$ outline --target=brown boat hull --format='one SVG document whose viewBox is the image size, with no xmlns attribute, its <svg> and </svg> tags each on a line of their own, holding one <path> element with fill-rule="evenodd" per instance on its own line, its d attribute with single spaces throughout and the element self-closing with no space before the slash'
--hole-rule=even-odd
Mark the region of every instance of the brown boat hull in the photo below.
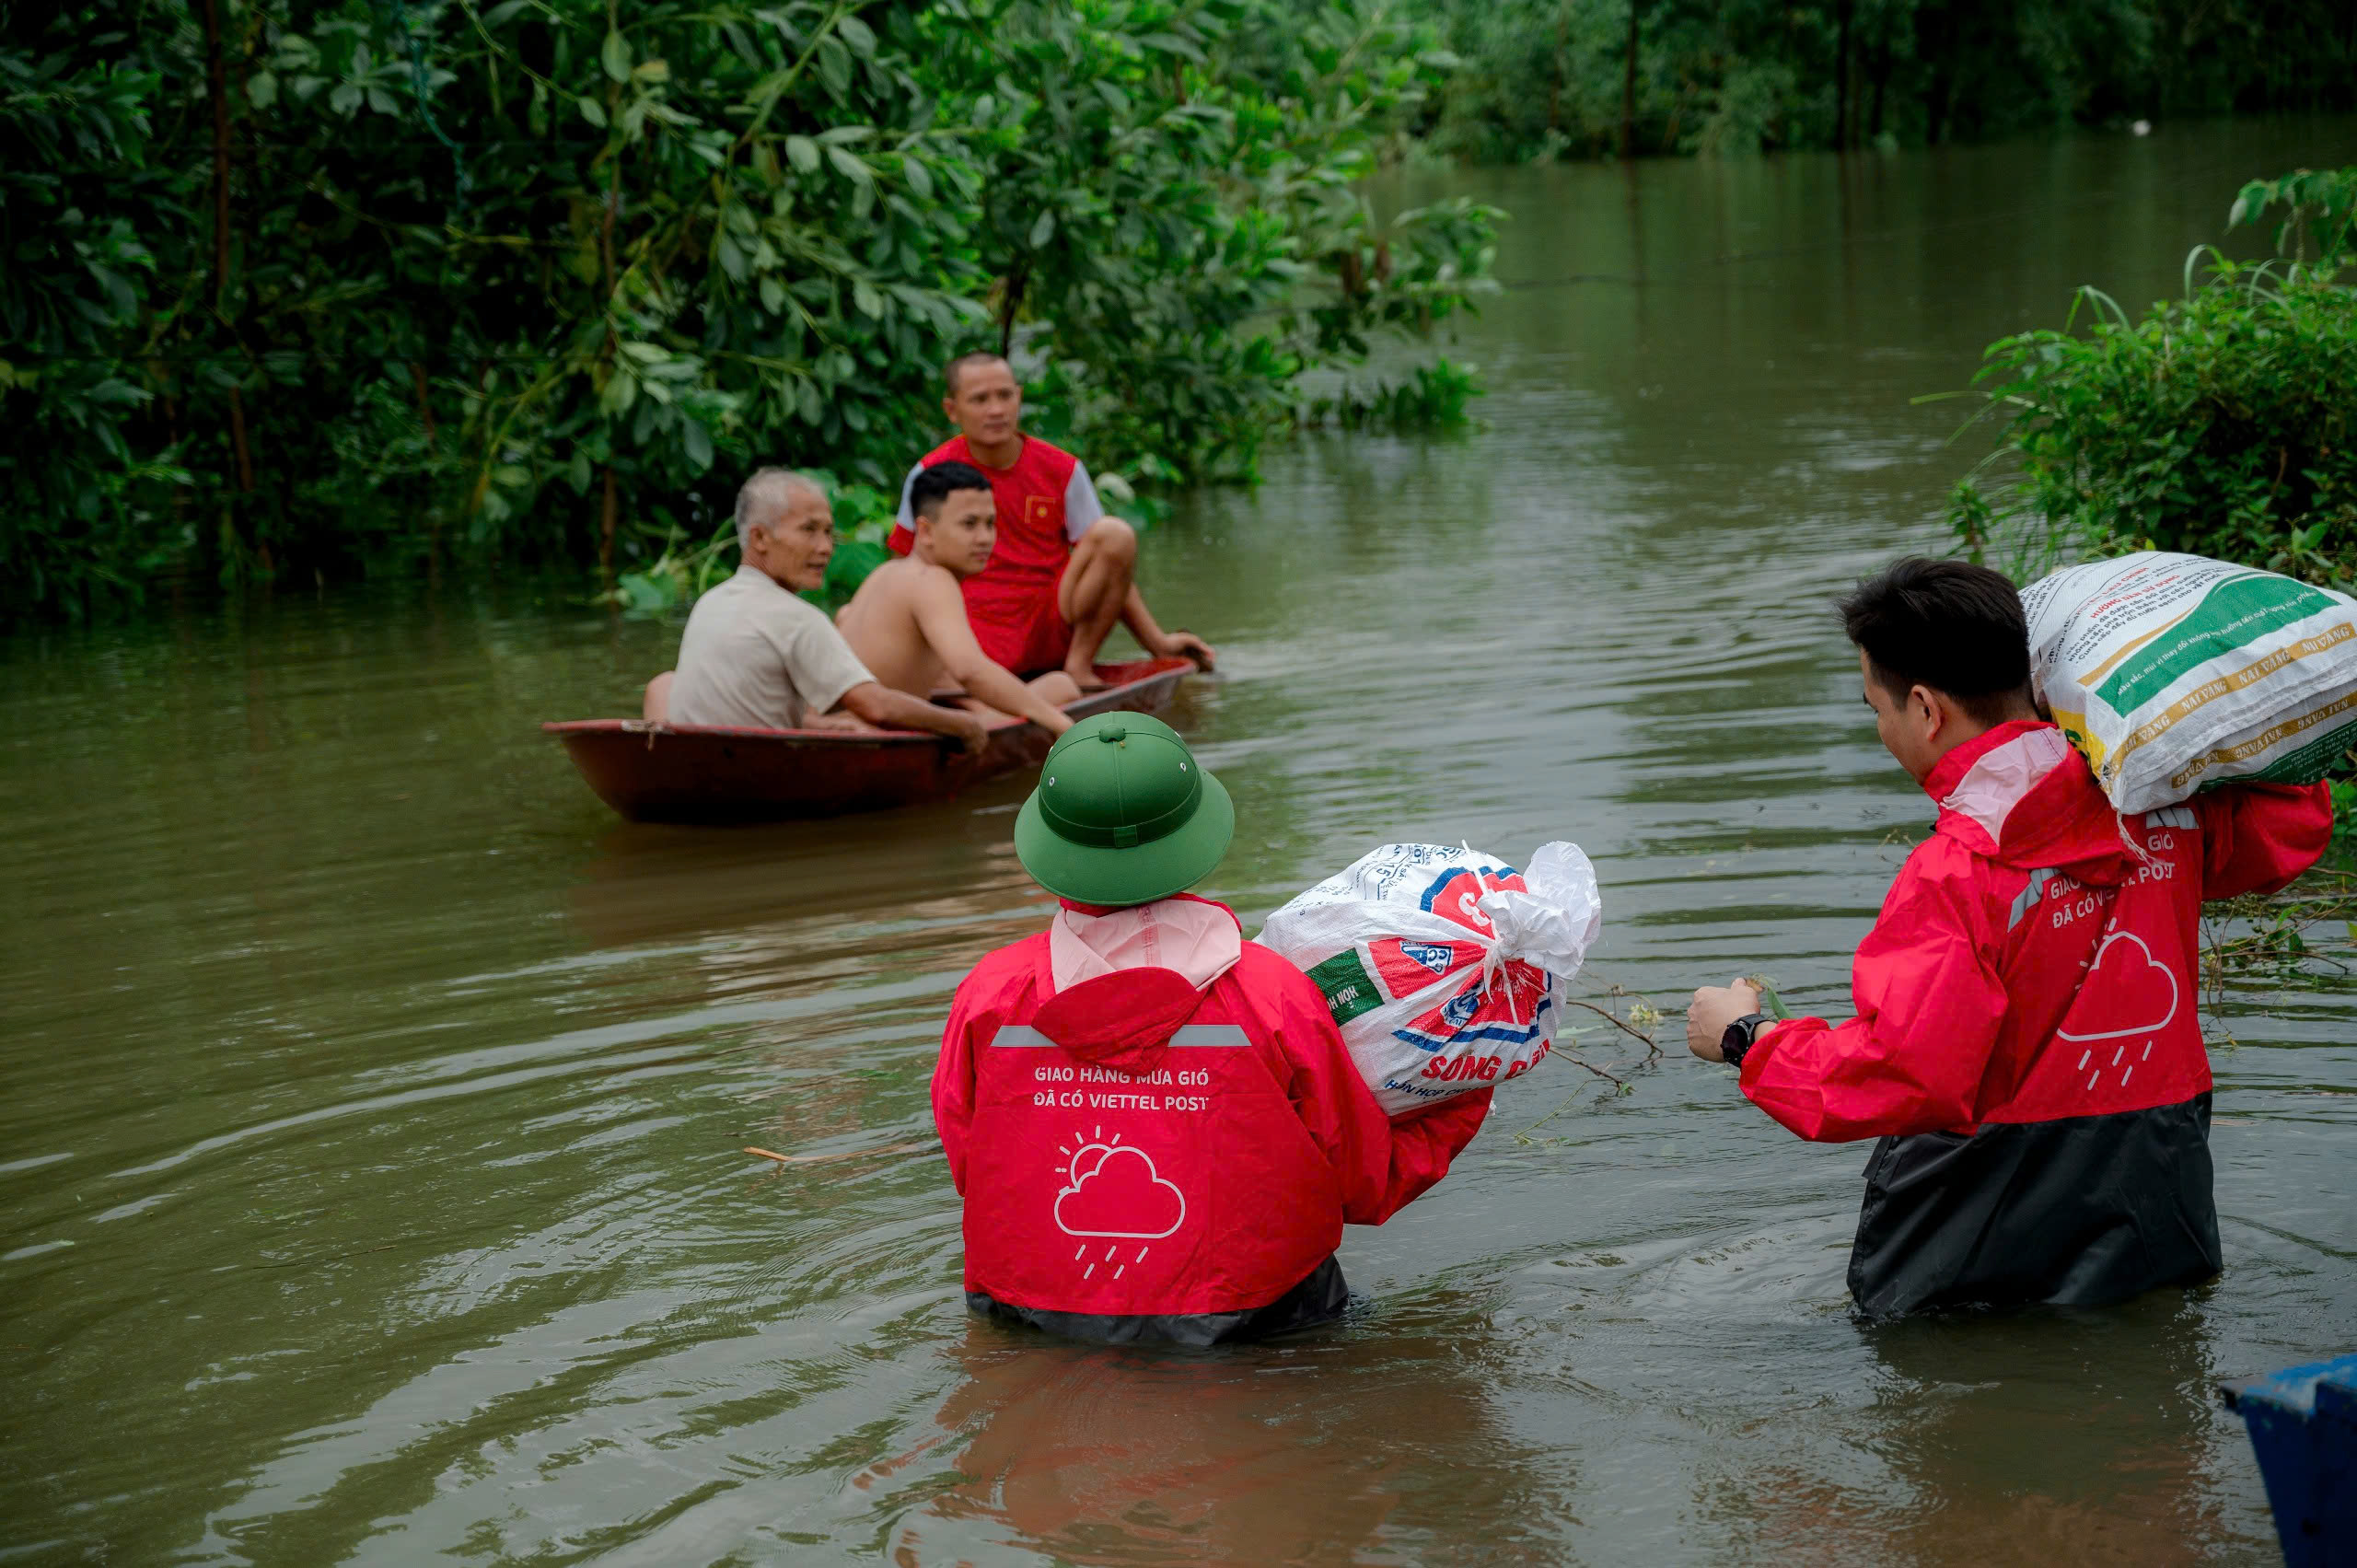
<svg viewBox="0 0 2357 1568">
<path fill-rule="evenodd" d="M 627 820 L 650 822 L 714 823 L 824 818 L 946 799 L 981 780 L 1039 765 L 1052 741 L 1038 725 L 1016 720 L 993 727 L 982 750 L 969 754 L 943 738 L 920 733 L 677 726 L 641 720 L 605 719 L 544 723 L 543 730 L 559 738 L 590 789 Z M 1165 657 L 1097 667 L 1109 687 L 1064 706 L 1075 717 L 1116 710 L 1158 714 L 1169 707 L 1180 681 L 1196 668 L 1186 659 Z"/>
</svg>

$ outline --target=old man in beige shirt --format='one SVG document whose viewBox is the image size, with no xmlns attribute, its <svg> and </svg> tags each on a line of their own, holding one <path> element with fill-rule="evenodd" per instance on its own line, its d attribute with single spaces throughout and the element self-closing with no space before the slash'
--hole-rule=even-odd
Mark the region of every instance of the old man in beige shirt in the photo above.
<svg viewBox="0 0 2357 1568">
<path fill-rule="evenodd" d="M 738 493 L 735 513 L 743 563 L 734 575 L 699 597 L 685 628 L 677 668 L 649 681 L 643 703 L 645 717 L 676 725 L 770 728 L 874 727 L 928 730 L 954 738 L 970 750 L 983 744 L 984 726 L 975 715 L 891 690 L 876 681 L 824 612 L 797 595 L 821 585 L 834 545 L 830 502 L 814 482 L 784 468 L 763 468 L 748 480 Z"/>
</svg>

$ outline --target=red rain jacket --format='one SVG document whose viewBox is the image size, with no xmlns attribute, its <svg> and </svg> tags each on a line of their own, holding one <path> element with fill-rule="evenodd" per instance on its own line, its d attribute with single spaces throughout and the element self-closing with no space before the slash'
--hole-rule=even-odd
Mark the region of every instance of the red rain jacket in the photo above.
<svg viewBox="0 0 2357 1568">
<path fill-rule="evenodd" d="M 1933 834 L 1909 856 L 1853 965 L 1854 1019 L 1837 1027 L 1808 1017 L 1769 1029 L 1744 1062 L 1742 1092 L 1803 1138 L 1832 1142 L 1880 1136 L 1850 1277 L 1861 1307 L 1877 1314 L 1955 1302 L 2044 1301 L 2087 1306 L 2174 1280 L 2206 1277 L 2219 1266 L 2206 1138 L 2211 1075 L 2197 1016 L 2200 902 L 2282 887 L 2319 858 L 2330 831 L 2325 786 L 2230 785 L 2176 807 L 2125 819 L 2112 809 L 2084 761 L 2053 726 L 2023 720 L 2000 726 L 1947 754 L 1924 783 L 1941 808 Z"/>
<path fill-rule="evenodd" d="M 1441 1179 L 1484 1120 L 1490 1091 L 1471 1091 L 1396 1121 L 1386 1117 L 1365 1087 L 1314 982 L 1274 953 L 1248 940 L 1236 965 L 1201 992 L 1170 969 L 1131 968 L 1055 992 L 1046 932 L 989 954 L 958 988 L 931 1088 L 935 1120 L 964 1208 L 965 1278 L 970 1302 L 1093 1339 L 1217 1339 L 1324 1270 L 1323 1296 L 1339 1311 L 1341 1282 L 1329 1264 L 1344 1223 L 1379 1224 Z"/>
</svg>

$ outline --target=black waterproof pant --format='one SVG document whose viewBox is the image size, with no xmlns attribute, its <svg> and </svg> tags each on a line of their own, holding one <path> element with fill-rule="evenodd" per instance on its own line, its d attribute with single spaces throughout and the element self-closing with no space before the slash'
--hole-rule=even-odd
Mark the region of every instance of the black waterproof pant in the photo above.
<svg viewBox="0 0 2357 1568">
<path fill-rule="evenodd" d="M 1060 1312 L 1007 1305 L 978 1291 L 965 1293 L 970 1310 L 999 1321 L 1027 1325 L 1066 1338 L 1117 1344 L 1156 1344 L 1197 1347 L 1265 1338 L 1339 1319 L 1347 1303 L 1347 1286 L 1337 1260 L 1330 1256 L 1303 1280 L 1265 1307 L 1232 1312 L 1202 1314 L 1107 1315 Z"/>
<path fill-rule="evenodd" d="M 2159 1285 L 2199 1282 L 2218 1273 L 2222 1263 L 2208 1137 L 2212 1098 L 2206 1093 L 2180 1104 L 2112 1115 L 1985 1127 L 1971 1134 L 1933 1133 L 1880 1139 L 1865 1170 L 1866 1191 L 1847 1279 L 1858 1307 L 1871 1317 L 1887 1317 L 1940 1307 L 2046 1305 L 2089 1307 L 2117 1302 Z"/>
</svg>

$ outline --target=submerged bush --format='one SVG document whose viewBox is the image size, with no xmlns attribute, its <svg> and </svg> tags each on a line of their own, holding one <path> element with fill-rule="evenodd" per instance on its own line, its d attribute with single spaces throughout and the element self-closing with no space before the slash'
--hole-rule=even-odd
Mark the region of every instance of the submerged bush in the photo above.
<svg viewBox="0 0 2357 1568">
<path fill-rule="evenodd" d="M 1992 553 L 2018 575 L 2035 575 L 2062 561 L 2143 548 L 2180 551 L 2253 564 L 2325 583 L 2357 577 L 2357 291 L 2341 281 L 2357 169 L 2253 183 L 2235 204 L 2234 221 L 2255 222 L 2278 203 L 2289 206 L 2278 235 L 2289 257 L 2262 264 L 2238 264 L 2205 250 L 2188 261 L 2189 291 L 2132 319 L 2104 293 L 2084 288 L 2064 328 L 2010 336 L 1991 345 L 1975 386 L 2006 419 L 1993 460 L 2013 472 L 1993 483 L 1968 477 L 1951 501 L 1950 522 L 1975 560 Z"/>
<path fill-rule="evenodd" d="M 1484 393 L 1474 367 L 1442 357 L 1399 373 L 1346 379 L 1332 390 L 1302 398 L 1295 405 L 1295 418 L 1304 427 L 1458 429 L 1471 424 L 1470 404 Z"/>
<path fill-rule="evenodd" d="M 2346 588 L 2357 575 L 2357 290 L 2340 281 L 2339 269 L 2356 254 L 2357 168 L 2298 173 L 2246 186 L 2230 211 L 2229 225 L 2261 222 L 2280 207 L 2277 261 L 2238 265 L 2204 248 L 2188 261 L 2188 292 L 2131 320 L 2109 296 L 2084 288 L 2064 330 L 2025 332 L 1990 346 L 1979 389 L 2008 416 L 1992 459 L 2014 470 L 2004 482 L 1962 481 L 1951 501 L 1950 522 L 1971 560 L 1991 559 L 2023 583 L 2069 562 L 2143 549 L 2184 552 L 2262 567 Z M 2343 865 L 2357 859 L 2357 755 L 2334 768 L 2334 854 Z M 2084 331 L 2073 330 L 2081 308 L 2093 316 Z M 2206 258 L 2209 273 L 2196 284 L 2193 269 Z"/>
</svg>

